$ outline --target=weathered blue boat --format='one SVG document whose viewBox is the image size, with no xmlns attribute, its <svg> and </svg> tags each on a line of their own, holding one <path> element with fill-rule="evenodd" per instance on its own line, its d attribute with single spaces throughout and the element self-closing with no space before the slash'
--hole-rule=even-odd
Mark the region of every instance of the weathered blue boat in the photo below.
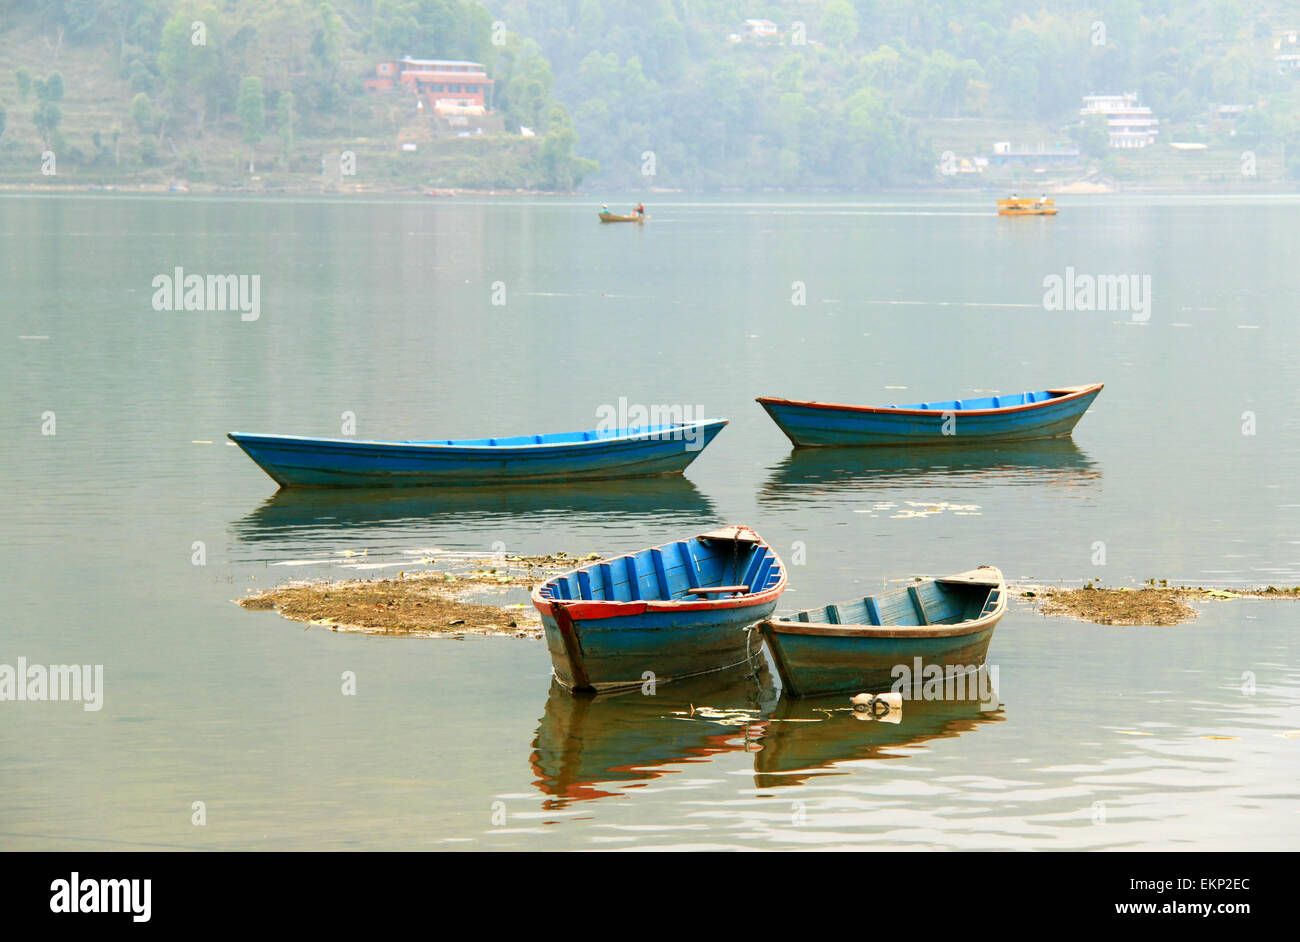
<svg viewBox="0 0 1300 942">
<path fill-rule="evenodd" d="M 749 527 L 732 526 L 586 566 L 547 581 L 534 590 L 531 601 L 539 609 L 556 679 L 570 690 L 601 691 L 639 685 L 651 680 L 659 684 L 743 665 L 759 656 L 763 644 L 748 629 L 771 614 L 787 583 L 786 569 L 774 551 Z"/>
<path fill-rule="evenodd" d="M 795 446 L 965 444 L 1067 437 L 1103 387 L 1101 383 L 1009 395 L 876 407 L 762 397 L 757 399 Z"/>
<path fill-rule="evenodd" d="M 988 566 L 944 578 L 925 580 L 897 590 L 764 621 L 760 626 L 787 694 L 798 697 L 838 692 L 888 692 L 899 678 L 920 684 L 931 667 L 964 675 L 982 666 L 996 625 L 1007 609 L 1007 592 L 1001 571 Z"/>
<path fill-rule="evenodd" d="M 728 422 L 724 418 L 635 428 L 597 429 L 568 433 L 462 440 L 384 441 L 231 433 L 227 435 L 282 487 L 378 487 L 465 484 L 526 484 L 672 474 L 681 473 Z"/>
</svg>

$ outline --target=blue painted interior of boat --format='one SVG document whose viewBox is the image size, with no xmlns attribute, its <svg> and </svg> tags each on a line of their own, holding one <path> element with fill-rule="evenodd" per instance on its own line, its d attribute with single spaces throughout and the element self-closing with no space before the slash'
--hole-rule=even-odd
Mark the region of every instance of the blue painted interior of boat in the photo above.
<svg viewBox="0 0 1300 942">
<path fill-rule="evenodd" d="M 887 408 L 906 409 L 952 411 L 992 409 L 1026 405 L 1057 398 L 1063 394 L 1046 391 L 1036 391 L 1017 394 L 947 401 L 936 401 L 902 405 L 895 405 Z"/>
<path fill-rule="evenodd" d="M 441 445 L 472 447 L 510 447 L 534 445 L 566 444 L 614 439 L 639 435 L 665 433 L 676 431 L 680 432 L 703 423 L 681 423 L 677 424 L 638 427 L 597 429 L 575 432 L 457 440 L 402 440 L 394 444 Z"/>
<path fill-rule="evenodd" d="M 841 625 L 903 626 L 953 624 L 978 618 L 996 609 L 1000 590 L 982 585 L 949 584 L 935 581 L 927 581 L 878 595 L 780 616 L 780 621 Z"/>
<path fill-rule="evenodd" d="M 730 595 L 757 594 L 779 583 L 781 574 L 775 555 L 768 547 L 730 541 L 704 541 L 692 539 L 645 550 L 609 561 L 604 561 L 549 581 L 540 589 L 541 596 L 558 600 L 629 601 L 648 601 L 699 600 L 728 597 L 724 595 L 696 596 L 690 590 L 701 587 L 743 585 L 749 591 Z"/>
</svg>

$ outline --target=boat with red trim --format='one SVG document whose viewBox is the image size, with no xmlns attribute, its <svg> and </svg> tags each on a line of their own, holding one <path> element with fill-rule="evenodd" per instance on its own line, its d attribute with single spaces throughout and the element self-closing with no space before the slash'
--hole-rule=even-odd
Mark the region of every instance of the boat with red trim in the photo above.
<svg viewBox="0 0 1300 942">
<path fill-rule="evenodd" d="M 591 564 L 548 580 L 534 590 L 531 600 L 540 613 L 556 679 L 569 690 L 602 691 L 651 683 L 658 684 L 746 665 L 761 656 L 762 641 L 749 629 L 772 613 L 788 582 L 785 566 L 771 547 L 748 526 L 731 526 Z"/>
<path fill-rule="evenodd" d="M 1068 436 L 1105 384 L 1096 383 L 1015 394 L 878 407 L 764 397 L 756 399 L 796 447 L 883 445 L 963 444 L 1044 439 Z"/>
</svg>

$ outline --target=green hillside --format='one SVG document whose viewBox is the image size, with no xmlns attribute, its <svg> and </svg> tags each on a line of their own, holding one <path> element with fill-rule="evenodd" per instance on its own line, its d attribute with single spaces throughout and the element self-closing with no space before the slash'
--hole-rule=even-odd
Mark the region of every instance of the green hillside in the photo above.
<svg viewBox="0 0 1300 942">
<path fill-rule="evenodd" d="M 40 5 L 0 0 L 0 183 L 167 184 L 174 181 L 233 187 L 569 189 L 865 189 L 884 186 L 995 186 L 1088 179 L 1127 185 L 1255 186 L 1300 180 L 1300 69 L 1277 57 L 1300 52 L 1300 13 L 1278 0 L 1119 0 L 1108 2 L 842 0 L 764 3 L 735 0 L 306 0 L 56 0 Z M 494 124 L 474 136 L 450 133 L 416 110 L 414 96 L 364 90 L 378 63 L 407 56 L 481 61 L 494 82 Z M 1083 95 L 1134 92 L 1160 121 L 1156 143 L 1139 152 L 1107 148 L 1105 126 L 1079 120 Z M 1081 151 L 1070 166 L 986 163 L 996 142 Z M 771 20 L 773 33 L 751 34 L 745 19 Z"/>
<path fill-rule="evenodd" d="M 318 187 L 323 189 L 449 187 L 571 189 L 595 164 L 573 156 L 574 136 L 567 113 L 552 97 L 550 67 L 534 45 L 507 31 L 494 45 L 491 17 L 479 4 L 455 1 L 422 4 L 417 18 L 405 17 L 402 4 L 274 2 L 187 3 L 164 0 L 105 0 L 53 3 L 39 11 L 7 0 L 0 2 L 0 181 L 7 183 L 196 183 L 255 188 Z M 415 112 L 414 96 L 365 94 L 362 83 L 378 62 L 407 54 L 408 47 L 426 55 L 484 61 L 495 80 L 503 133 L 467 138 L 434 134 Z M 53 175 L 42 158 L 47 151 L 55 155 Z M 418 145 L 414 154 L 401 151 L 401 143 Z M 536 136 L 519 135 L 525 121 Z"/>
</svg>

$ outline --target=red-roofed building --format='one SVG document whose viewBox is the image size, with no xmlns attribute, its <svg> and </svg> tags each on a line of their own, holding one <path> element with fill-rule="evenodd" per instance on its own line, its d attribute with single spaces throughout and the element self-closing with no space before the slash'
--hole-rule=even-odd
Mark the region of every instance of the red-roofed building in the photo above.
<svg viewBox="0 0 1300 942">
<path fill-rule="evenodd" d="M 402 87 L 422 98 L 432 113 L 438 115 L 482 115 L 491 112 L 494 82 L 488 77 L 482 64 L 468 61 L 415 59 L 408 57 L 396 61 L 382 62 L 377 65 L 375 76 L 365 80 L 364 87 L 369 92 L 382 92 Z"/>
</svg>

